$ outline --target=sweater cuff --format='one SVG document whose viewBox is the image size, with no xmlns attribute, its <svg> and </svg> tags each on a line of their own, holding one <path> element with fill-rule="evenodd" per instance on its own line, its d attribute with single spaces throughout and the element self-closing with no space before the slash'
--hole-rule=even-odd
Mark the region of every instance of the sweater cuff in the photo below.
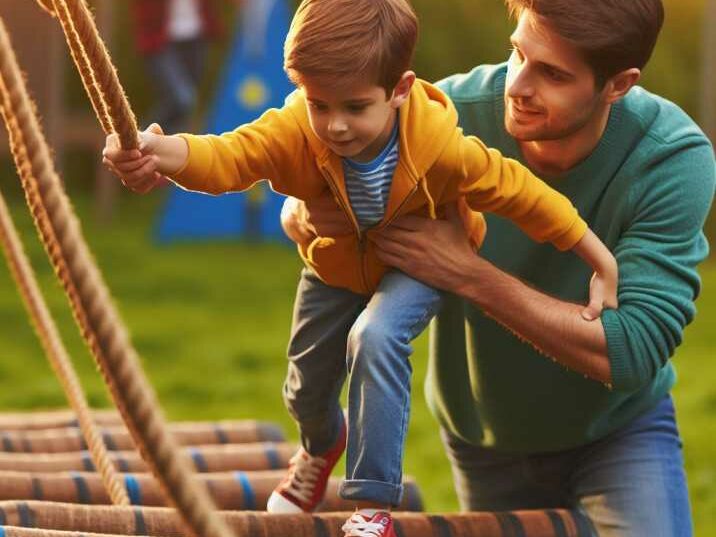
<svg viewBox="0 0 716 537">
<path fill-rule="evenodd" d="M 617 313 L 615 309 L 605 309 L 601 315 L 601 319 L 605 334 L 607 346 L 607 351 L 610 365 L 613 389 L 618 390 L 627 389 L 631 389 L 634 384 L 634 374 L 629 357 L 629 350 L 627 345 L 626 338 Z"/>
<path fill-rule="evenodd" d="M 572 249 L 584 236 L 588 228 L 587 224 L 581 217 L 577 217 L 576 219 L 567 231 L 558 237 L 554 238 L 551 242 L 561 251 L 566 251 Z"/>
<path fill-rule="evenodd" d="M 179 134 L 179 136 L 185 140 L 188 146 L 188 155 L 184 166 L 170 177 L 178 184 L 189 190 L 202 190 L 206 182 L 207 171 L 211 169 L 212 158 L 213 158 L 210 142 L 203 138 L 189 134 Z"/>
</svg>

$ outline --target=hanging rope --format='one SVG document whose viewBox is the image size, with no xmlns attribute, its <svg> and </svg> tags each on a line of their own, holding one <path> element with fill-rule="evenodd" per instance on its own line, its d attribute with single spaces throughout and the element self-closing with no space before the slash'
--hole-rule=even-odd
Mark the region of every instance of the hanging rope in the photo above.
<svg viewBox="0 0 716 537">
<path fill-rule="evenodd" d="M 81 233 L 79 224 L 53 167 L 49 151 L 23 82 L 5 26 L 0 22 L 0 99 L 2 111 L 9 132 L 12 151 L 32 215 L 50 259 L 70 301 L 75 317 L 111 392 L 112 396 L 139 448 L 163 487 L 168 498 L 178 509 L 191 534 L 197 537 L 232 537 L 229 528 L 213 514 L 213 505 L 206 491 L 195 483 L 187 460 L 178 450 L 166 427 L 154 393 L 140 368 L 139 361 Z"/>
<path fill-rule="evenodd" d="M 52 0 L 37 0 L 38 4 L 47 12 L 51 15 L 55 16 L 54 8 L 52 4 Z"/>
<path fill-rule="evenodd" d="M 66 38 L 70 51 L 95 112 L 101 124 L 105 134 L 118 133 L 122 147 L 127 149 L 136 147 L 138 137 L 136 120 L 127 99 L 104 43 L 100 37 L 90 11 L 83 0 L 38 0 L 39 4 L 59 20 Z"/>
<path fill-rule="evenodd" d="M 118 505 L 129 505 L 130 501 L 122 481 L 116 471 L 92 416 L 79 381 L 39 287 L 31 265 L 25 253 L 4 198 L 0 192 L 0 238 L 11 273 L 16 283 L 44 350 L 60 382 L 72 408 L 76 413 L 80 429 L 89 449 L 94 465 L 98 468 L 102 482 L 113 504 Z"/>
<path fill-rule="evenodd" d="M 71 44 L 69 47 L 72 58 L 75 63 L 95 113 L 101 124 L 103 131 L 107 134 L 114 132 L 114 131 L 104 99 L 94 76 L 94 72 L 83 49 L 79 36 L 73 27 L 72 22 L 67 15 L 66 11 L 60 12 L 63 16 L 59 19 L 67 40 Z M 51 0 L 37 0 L 41 7 L 54 17 L 58 17 Z"/>
</svg>

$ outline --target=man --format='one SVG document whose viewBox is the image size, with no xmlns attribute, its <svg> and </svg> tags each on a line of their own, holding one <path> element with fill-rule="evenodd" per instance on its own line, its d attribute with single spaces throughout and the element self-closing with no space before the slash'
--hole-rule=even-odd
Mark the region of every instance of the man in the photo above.
<svg viewBox="0 0 716 537">
<path fill-rule="evenodd" d="M 151 83 L 155 86 L 154 105 L 150 116 L 163 126 L 167 133 L 181 132 L 188 128 L 188 122 L 196 104 L 197 91 L 204 69 L 208 43 L 220 35 L 219 21 L 211 0 L 134 0 L 131 6 L 135 25 L 136 45 L 145 60 Z"/>
<path fill-rule="evenodd" d="M 478 256 L 474 254 L 454 213 L 444 222 L 404 216 L 385 229 L 378 244 L 383 262 L 450 293 L 433 328 L 426 396 L 440 423 L 462 509 L 485 510 L 568 507 L 585 512 L 599 535 L 691 535 L 692 529 L 680 441 L 669 392 L 676 378 L 670 359 L 695 311 L 694 302 L 701 288 L 696 266 L 709 254 L 702 228 L 714 194 L 715 172 L 713 149 L 696 125 L 676 106 L 635 86 L 652 50 L 663 21 L 661 0 L 506 0 L 518 23 L 511 39 L 514 51 L 505 65 L 479 67 L 467 74 L 448 78 L 440 83 L 456 104 L 463 129 L 522 162 L 571 199 L 585 219 L 616 256 L 619 264 L 619 306 L 592 322 L 581 317 L 589 276 L 577 259 L 531 241 L 508 222 L 488 215 L 487 238 Z M 289 235 L 346 233 L 340 213 L 312 222 L 313 207 L 286 203 L 283 221 Z"/>
</svg>

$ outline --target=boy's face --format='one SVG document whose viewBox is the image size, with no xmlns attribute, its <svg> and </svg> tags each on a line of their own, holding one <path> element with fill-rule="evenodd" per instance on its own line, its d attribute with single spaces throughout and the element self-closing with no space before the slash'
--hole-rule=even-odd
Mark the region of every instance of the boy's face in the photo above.
<svg viewBox="0 0 716 537">
<path fill-rule="evenodd" d="M 317 80 L 304 79 L 302 85 L 306 100 L 309 119 L 313 131 L 330 149 L 341 157 L 363 162 L 367 162 L 377 157 L 388 142 L 396 117 L 396 110 L 405 99 L 396 98 L 395 93 L 387 98 L 385 88 L 369 83 L 357 83 L 344 88 L 329 87 Z"/>
<path fill-rule="evenodd" d="M 505 93 L 505 126 L 510 135 L 520 141 L 535 141 L 558 140 L 570 137 L 591 125 L 604 105 L 601 92 L 595 86 L 595 78 L 592 70 L 573 46 L 544 24 L 535 25 L 530 10 L 525 10 L 520 16 L 517 27 L 511 37 L 513 52 L 509 59 Z"/>
</svg>

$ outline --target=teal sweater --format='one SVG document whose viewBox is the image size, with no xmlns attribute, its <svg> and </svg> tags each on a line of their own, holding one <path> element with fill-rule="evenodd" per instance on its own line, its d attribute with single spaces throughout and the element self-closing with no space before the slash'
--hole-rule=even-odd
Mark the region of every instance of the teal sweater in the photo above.
<svg viewBox="0 0 716 537">
<path fill-rule="evenodd" d="M 649 409 L 669 392 L 676 379 L 670 358 L 682 339 L 684 327 L 693 319 L 701 282 L 695 268 L 709 253 L 702 228 L 714 195 L 715 171 L 713 148 L 694 122 L 675 105 L 636 86 L 613 107 L 604 136 L 589 157 L 563 176 L 543 179 L 572 200 L 582 216 L 616 256 L 619 266 L 619 308 L 602 313 L 614 385 L 608 387 L 567 369 L 545 357 L 472 306 L 452 297 L 432 326 L 431 353 L 426 386 L 427 402 L 444 428 L 470 442 L 512 452 L 531 453 L 566 449 L 603 437 Z M 495 265 L 548 294 L 577 303 L 587 302 L 590 270 L 575 254 L 559 252 L 549 244 L 535 244 L 509 221 L 488 214 L 487 237 L 480 254 Z M 463 129 L 525 164 L 517 144 L 504 130 L 505 65 L 479 67 L 467 74 L 450 77 L 438 84 L 455 102 Z"/>
</svg>

